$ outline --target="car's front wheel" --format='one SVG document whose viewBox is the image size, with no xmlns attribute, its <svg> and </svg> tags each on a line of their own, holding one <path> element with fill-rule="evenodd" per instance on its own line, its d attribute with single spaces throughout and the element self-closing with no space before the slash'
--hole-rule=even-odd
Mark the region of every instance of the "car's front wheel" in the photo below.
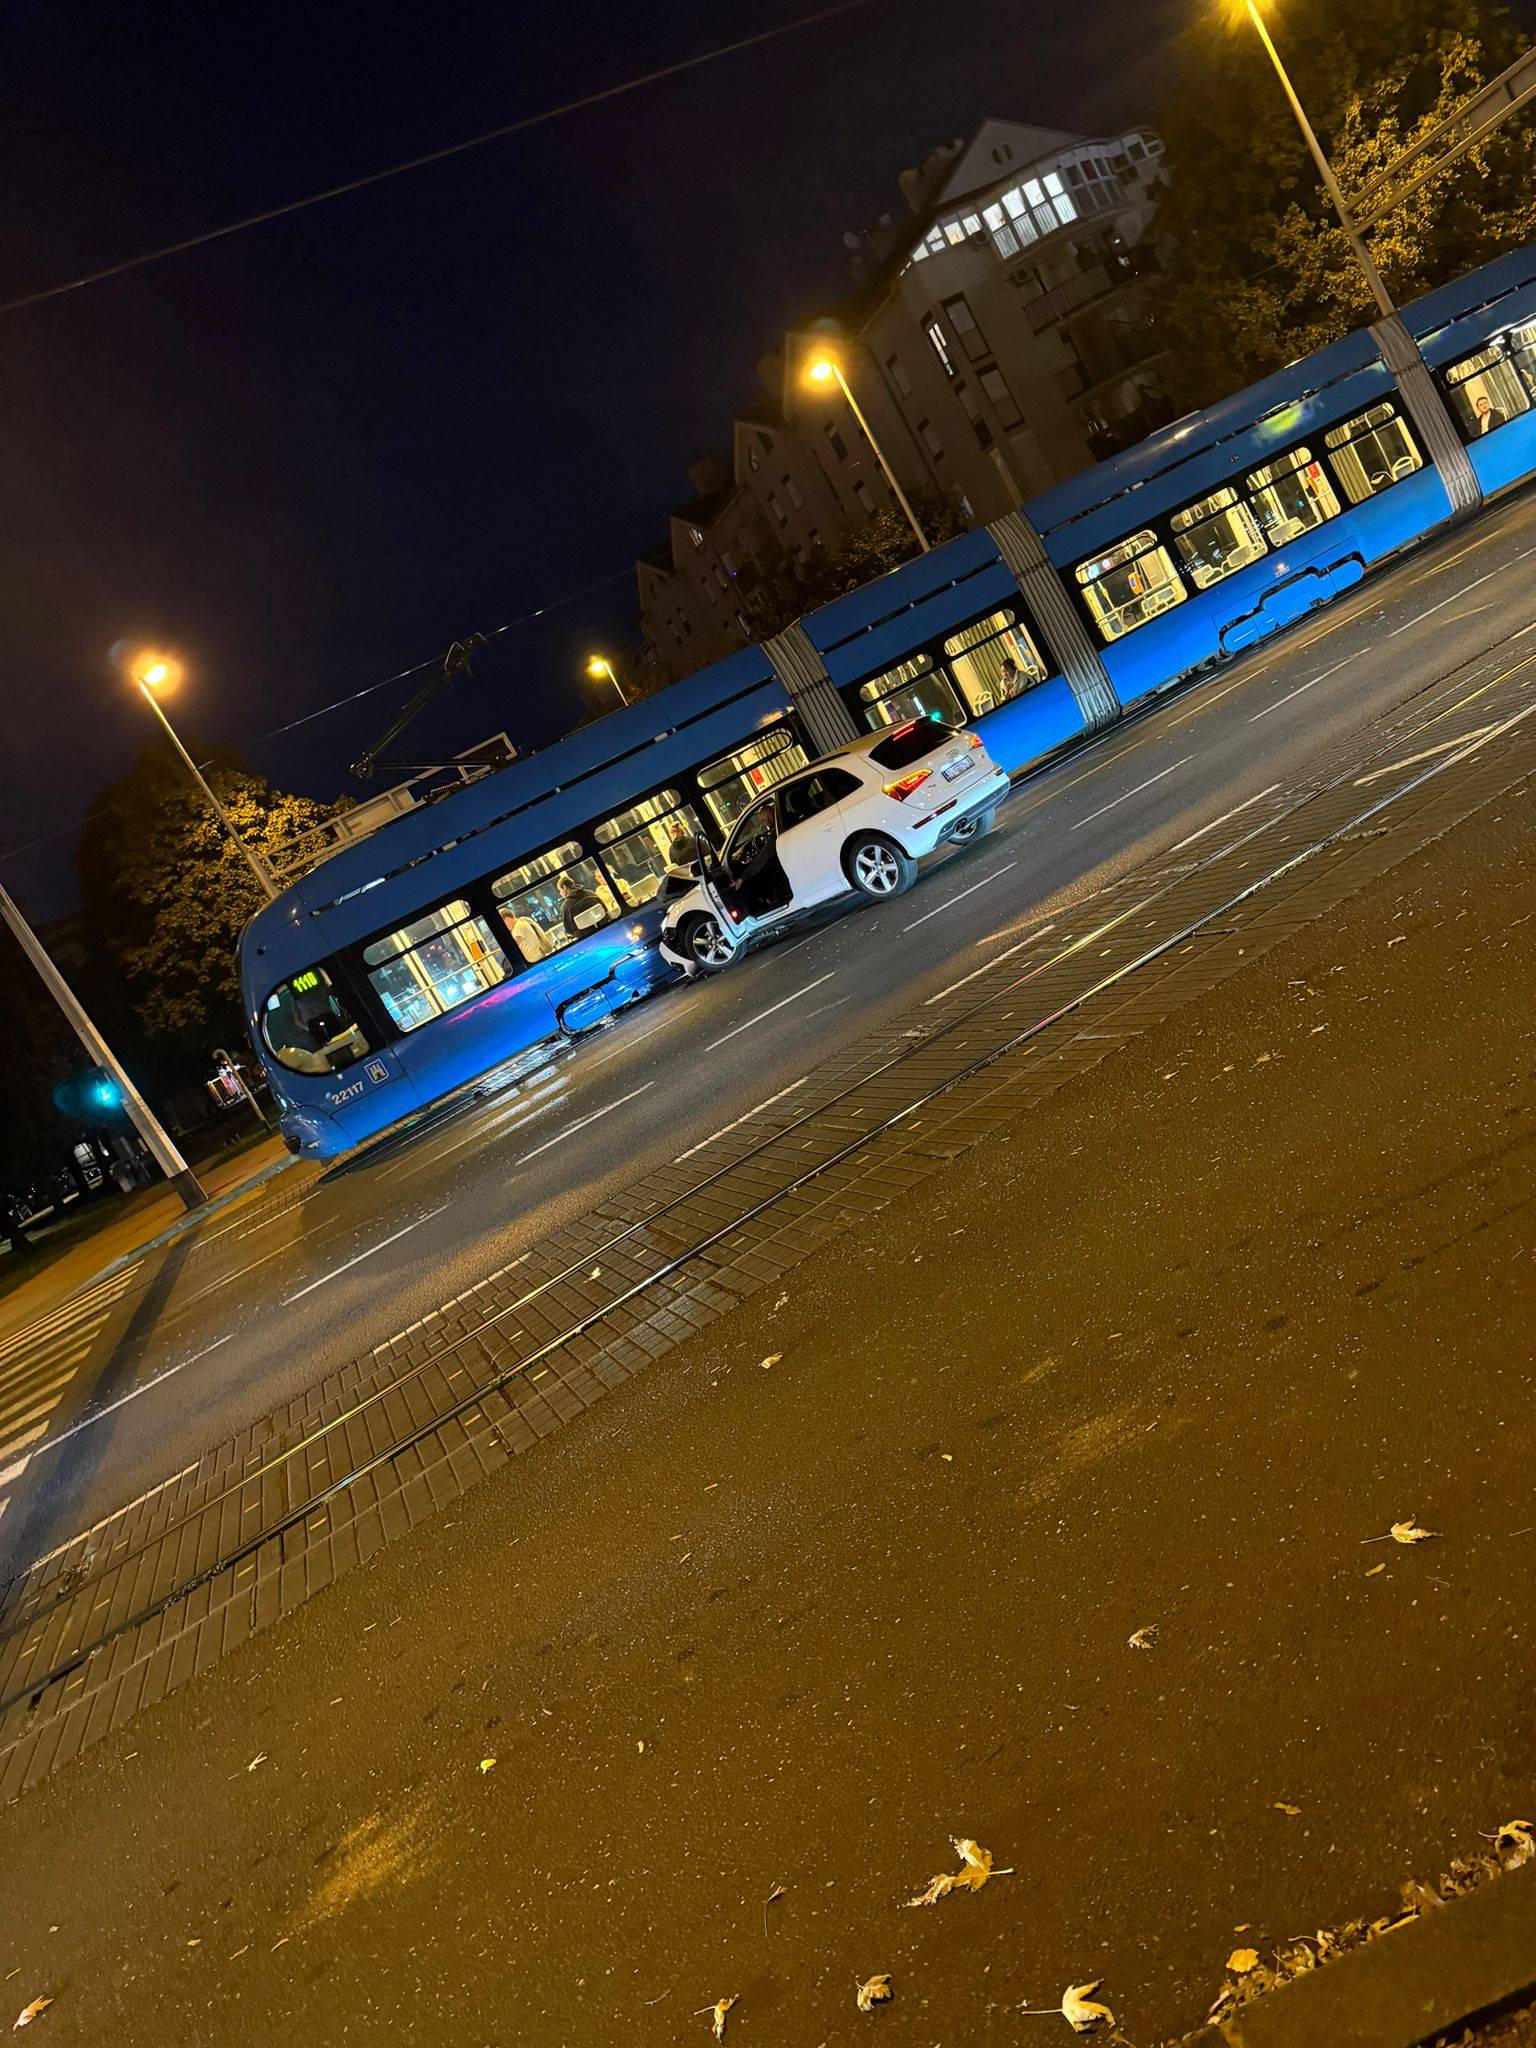
<svg viewBox="0 0 1536 2048">
<path fill-rule="evenodd" d="M 708 913 L 698 913 L 688 919 L 680 934 L 682 948 L 697 968 L 704 973 L 718 972 L 730 965 L 735 957 L 735 951 L 716 917 Z"/>
<path fill-rule="evenodd" d="M 852 885 L 863 896 L 877 900 L 893 897 L 910 887 L 916 873 L 916 863 L 898 844 L 883 834 L 863 832 L 849 842 L 844 852 L 844 869 Z"/>
</svg>

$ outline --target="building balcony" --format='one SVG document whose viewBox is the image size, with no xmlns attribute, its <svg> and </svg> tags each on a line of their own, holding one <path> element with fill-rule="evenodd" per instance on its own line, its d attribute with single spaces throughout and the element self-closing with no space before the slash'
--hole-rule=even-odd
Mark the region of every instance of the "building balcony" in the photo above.
<svg viewBox="0 0 1536 2048">
<path fill-rule="evenodd" d="M 1103 264 L 1095 264 L 1061 284 L 1022 302 L 1022 310 L 1034 334 L 1039 335 L 1061 322 L 1074 312 L 1112 292 L 1118 282 Z"/>
</svg>

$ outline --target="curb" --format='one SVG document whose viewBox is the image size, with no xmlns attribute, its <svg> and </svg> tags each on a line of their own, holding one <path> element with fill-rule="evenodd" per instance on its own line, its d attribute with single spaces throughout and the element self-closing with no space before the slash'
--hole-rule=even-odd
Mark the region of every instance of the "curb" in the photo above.
<svg viewBox="0 0 1536 2048">
<path fill-rule="evenodd" d="M 1536 1985 L 1536 1863 L 1498 1877 L 1314 1969 L 1184 2039 L 1178 2048 L 1416 2048 L 1448 2029 L 1465 2024 Z"/>
</svg>

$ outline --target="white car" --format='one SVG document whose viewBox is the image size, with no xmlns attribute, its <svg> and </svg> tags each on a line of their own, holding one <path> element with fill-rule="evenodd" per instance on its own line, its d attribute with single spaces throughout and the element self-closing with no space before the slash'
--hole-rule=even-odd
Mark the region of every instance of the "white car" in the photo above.
<svg viewBox="0 0 1536 2048">
<path fill-rule="evenodd" d="M 749 944 L 817 905 L 851 892 L 878 901 L 909 888 L 919 859 L 944 842 L 973 842 L 988 831 L 1010 784 L 977 735 L 928 717 L 883 730 L 824 757 L 761 797 L 739 818 L 718 860 L 707 856 L 701 863 L 698 883 L 668 902 L 660 935 L 661 953 L 690 975 L 719 971 L 739 958 Z"/>
</svg>

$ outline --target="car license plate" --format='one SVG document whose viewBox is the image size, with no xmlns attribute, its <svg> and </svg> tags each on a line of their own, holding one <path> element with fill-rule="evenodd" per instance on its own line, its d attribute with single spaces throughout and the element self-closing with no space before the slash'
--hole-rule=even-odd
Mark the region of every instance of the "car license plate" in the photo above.
<svg viewBox="0 0 1536 2048">
<path fill-rule="evenodd" d="M 943 780 L 953 781 L 966 772 L 970 765 L 969 761 L 963 758 L 946 765 L 942 771 Z"/>
</svg>

